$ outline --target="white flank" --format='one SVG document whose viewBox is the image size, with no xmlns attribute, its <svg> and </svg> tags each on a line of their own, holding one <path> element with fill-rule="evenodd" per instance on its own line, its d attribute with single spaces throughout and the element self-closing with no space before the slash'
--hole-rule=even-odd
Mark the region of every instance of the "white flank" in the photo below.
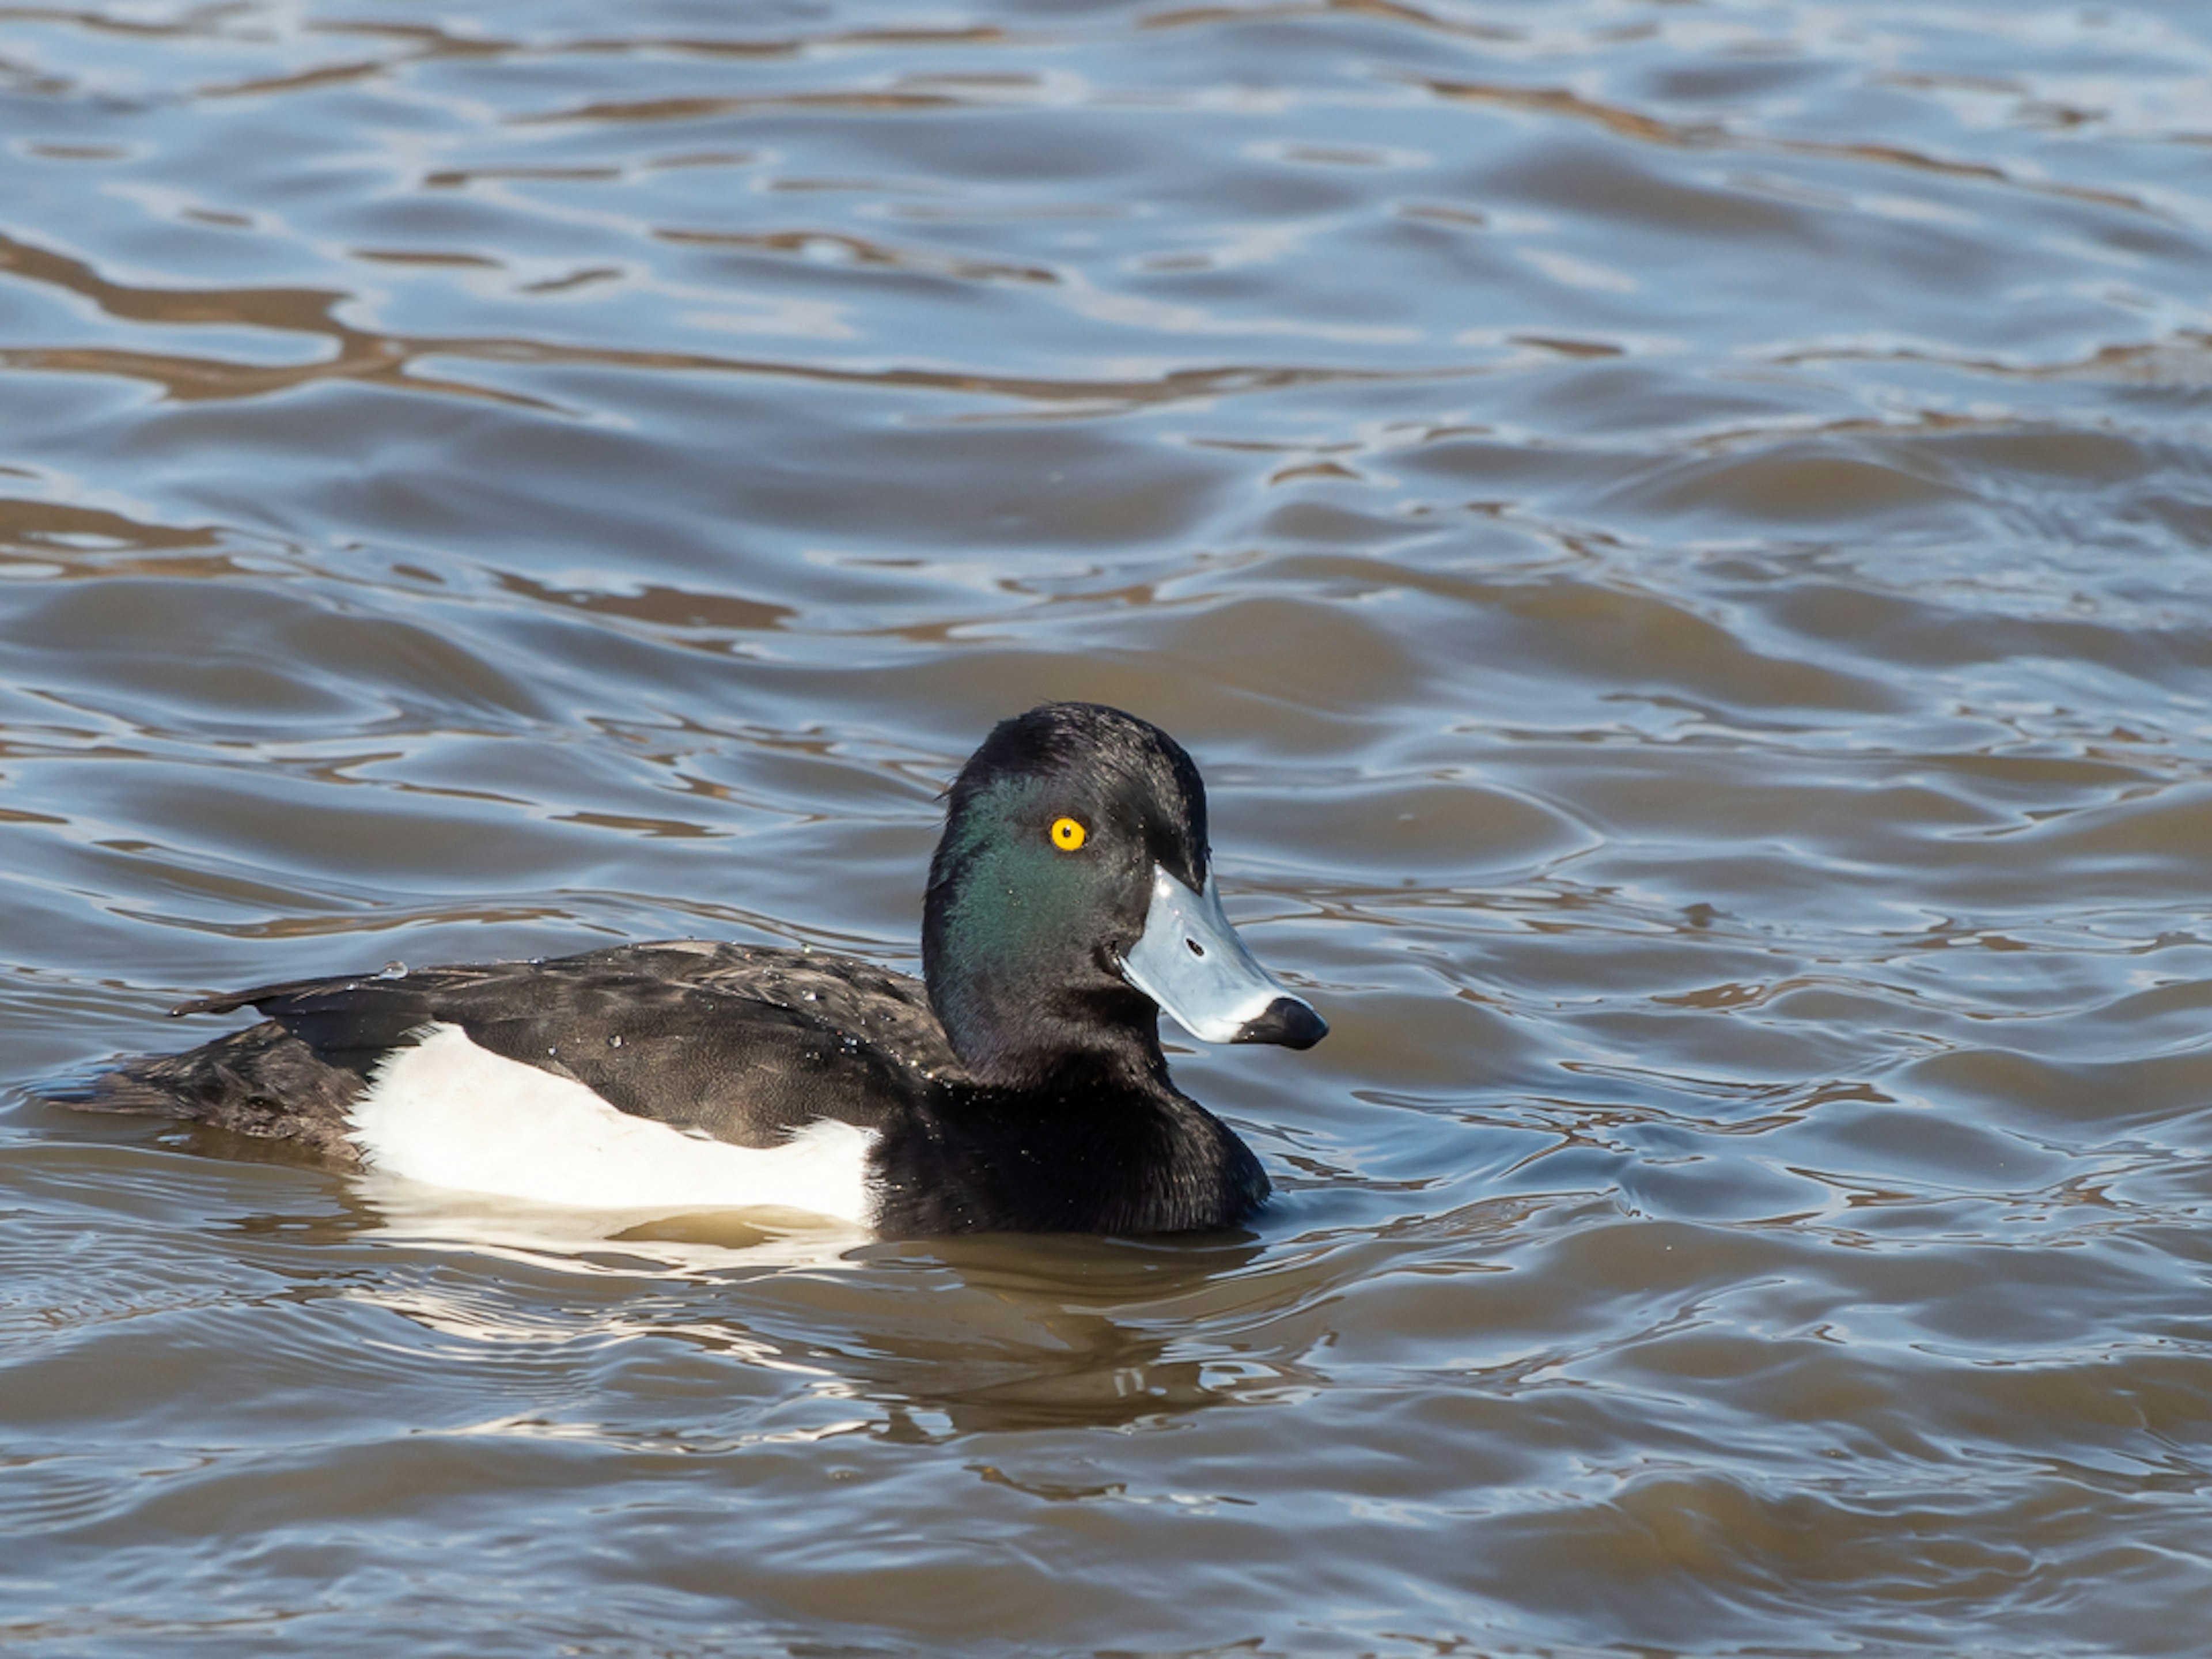
<svg viewBox="0 0 2212 1659">
<path fill-rule="evenodd" d="M 865 1162 L 874 1133 L 830 1120 L 811 1124 L 773 1149 L 742 1147 L 621 1112 L 581 1084 L 485 1051 L 457 1026 L 436 1024 L 418 1041 L 388 1055 L 349 1116 L 350 1134 L 370 1165 L 381 1173 L 433 1185 L 577 1208 L 677 1211 L 773 1206 L 866 1223 L 872 1209 Z"/>
</svg>

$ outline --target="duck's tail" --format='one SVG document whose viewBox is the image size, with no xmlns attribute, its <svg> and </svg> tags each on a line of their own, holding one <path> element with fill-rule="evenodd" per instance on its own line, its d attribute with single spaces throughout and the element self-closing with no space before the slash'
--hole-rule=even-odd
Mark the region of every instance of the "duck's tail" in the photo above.
<svg viewBox="0 0 2212 1659">
<path fill-rule="evenodd" d="M 82 1091 L 49 1094 L 53 1103 L 81 1110 L 179 1116 L 253 1137 L 296 1141 L 347 1167 L 359 1167 L 359 1154 L 346 1133 L 349 1112 L 364 1086 L 356 1074 L 327 1064 L 275 1021 L 265 1021 L 181 1054 L 131 1060 L 90 1081 Z"/>
</svg>

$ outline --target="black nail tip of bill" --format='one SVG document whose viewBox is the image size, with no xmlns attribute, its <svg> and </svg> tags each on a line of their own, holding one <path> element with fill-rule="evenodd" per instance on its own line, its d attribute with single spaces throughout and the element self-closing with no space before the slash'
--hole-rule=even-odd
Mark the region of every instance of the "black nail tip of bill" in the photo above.
<svg viewBox="0 0 2212 1659">
<path fill-rule="evenodd" d="M 1231 1041 L 1237 1043 L 1270 1043 L 1300 1050 L 1310 1048 L 1328 1033 L 1327 1023 L 1306 1003 L 1288 996 L 1278 996 L 1257 1016 L 1243 1024 Z"/>
</svg>

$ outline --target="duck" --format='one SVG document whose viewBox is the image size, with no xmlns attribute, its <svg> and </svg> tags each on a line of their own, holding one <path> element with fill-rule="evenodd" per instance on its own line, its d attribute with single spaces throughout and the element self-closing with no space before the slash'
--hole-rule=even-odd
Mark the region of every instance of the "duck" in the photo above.
<svg viewBox="0 0 2212 1659">
<path fill-rule="evenodd" d="M 684 939 L 621 945 L 558 957 L 300 980 L 196 999 L 171 1011 L 176 1017 L 257 1012 L 262 1019 L 188 1051 L 121 1063 L 68 1103 L 91 1110 L 171 1115 L 252 1136 L 295 1141 L 337 1167 L 533 1203 L 618 1210 L 795 1209 L 890 1237 L 1005 1231 L 1162 1234 L 1235 1229 L 1268 1201 L 1269 1177 L 1243 1139 L 1171 1081 L 1158 1027 L 1163 1011 L 1200 1042 L 1310 1048 L 1328 1030 L 1314 1006 L 1259 967 L 1225 915 L 1213 868 L 1204 783 L 1188 751 L 1158 726 L 1104 704 L 1058 701 L 998 722 L 951 783 L 924 898 L 921 979 L 845 956 L 787 947 Z"/>
</svg>

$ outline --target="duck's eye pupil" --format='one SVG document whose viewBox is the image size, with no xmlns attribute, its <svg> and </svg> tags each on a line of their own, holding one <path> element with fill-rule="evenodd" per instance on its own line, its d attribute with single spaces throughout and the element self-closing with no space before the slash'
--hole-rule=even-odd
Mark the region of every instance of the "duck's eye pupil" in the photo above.
<svg viewBox="0 0 2212 1659">
<path fill-rule="evenodd" d="M 1056 847 L 1064 851 L 1075 851 L 1083 847 L 1087 839 L 1087 831 L 1082 823 L 1070 817 L 1060 817 L 1053 823 L 1050 830 L 1050 837 Z"/>
</svg>

